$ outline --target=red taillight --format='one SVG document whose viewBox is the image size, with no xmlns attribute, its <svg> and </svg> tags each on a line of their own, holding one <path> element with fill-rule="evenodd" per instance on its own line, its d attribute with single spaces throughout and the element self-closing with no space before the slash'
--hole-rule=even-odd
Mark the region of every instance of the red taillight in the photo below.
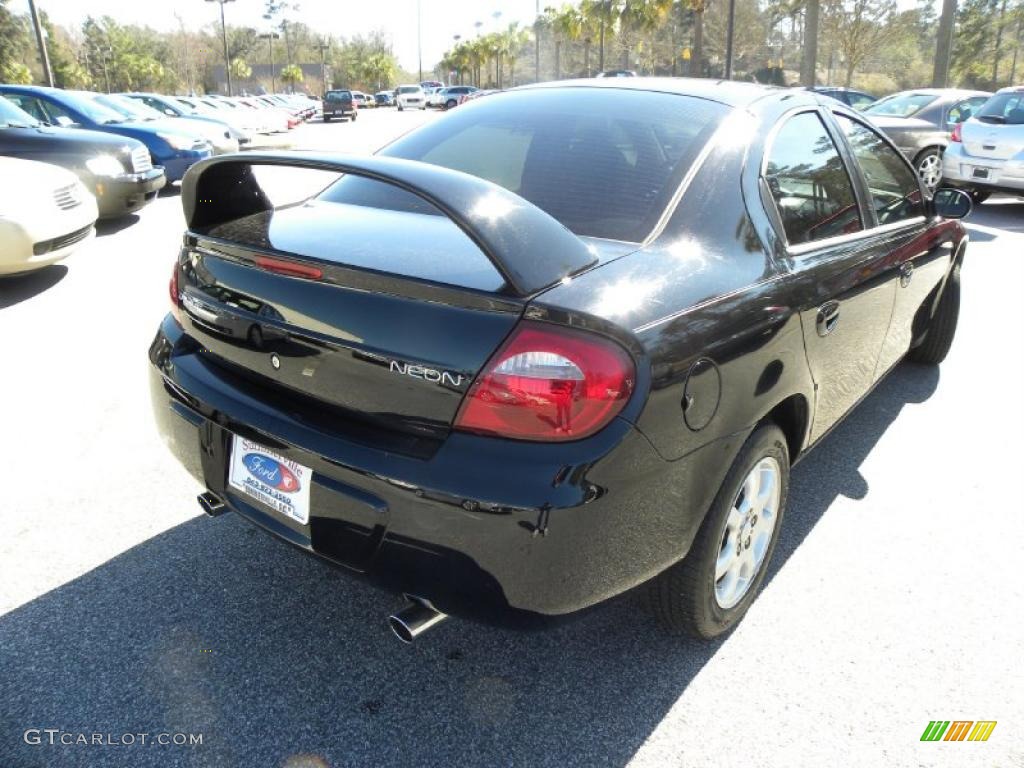
<svg viewBox="0 0 1024 768">
<path fill-rule="evenodd" d="M 589 436 L 607 425 L 622 409 L 634 389 L 635 367 L 628 353 L 614 342 L 591 334 L 538 323 L 522 323 L 491 359 L 467 393 L 454 422 L 457 429 L 516 439 L 540 441 L 569 441 Z"/>
<path fill-rule="evenodd" d="M 257 266 L 263 269 L 288 276 L 319 280 L 322 278 L 322 271 L 318 268 L 305 265 L 300 263 L 267 257 L 256 257 L 254 261 Z"/>
<path fill-rule="evenodd" d="M 182 320 L 181 313 L 182 302 L 179 287 L 179 262 L 175 260 L 171 278 L 169 284 L 169 291 L 171 302 L 171 312 L 180 325 Z"/>
<path fill-rule="evenodd" d="M 951 133 L 950 138 L 951 141 L 954 142 L 962 143 L 962 123 L 957 123 L 954 127 Z"/>
</svg>

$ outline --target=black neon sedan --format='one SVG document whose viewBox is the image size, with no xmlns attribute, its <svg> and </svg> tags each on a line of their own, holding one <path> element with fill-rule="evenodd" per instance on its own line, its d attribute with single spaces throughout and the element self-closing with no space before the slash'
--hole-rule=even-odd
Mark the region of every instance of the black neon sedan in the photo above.
<svg viewBox="0 0 1024 768">
<path fill-rule="evenodd" d="M 150 348 L 152 397 L 159 428 L 174 453 L 206 488 L 199 501 L 210 515 L 230 510 L 283 539 L 410 598 L 391 626 L 406 641 L 449 614 L 495 622 L 542 625 L 649 582 L 656 614 L 668 630 L 712 637 L 732 628 L 755 598 L 782 525 L 791 465 L 819 441 L 904 357 L 933 365 L 943 360 L 955 334 L 966 235 L 957 218 L 971 209 L 966 194 L 945 189 L 929 200 L 907 160 L 871 123 L 851 109 L 814 93 L 708 81 L 629 78 L 572 82 L 518 89 L 476 101 L 402 138 L 374 157 L 250 154 L 205 160 L 188 173 L 181 191 L 188 229 L 170 283 L 171 308 Z M 320 195 L 276 209 L 259 180 L 264 165 L 325 169 L 343 174 Z"/>
</svg>

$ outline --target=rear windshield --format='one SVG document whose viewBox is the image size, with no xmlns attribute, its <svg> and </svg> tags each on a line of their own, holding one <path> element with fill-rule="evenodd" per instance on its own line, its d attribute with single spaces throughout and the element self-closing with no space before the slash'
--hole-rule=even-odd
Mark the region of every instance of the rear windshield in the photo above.
<svg viewBox="0 0 1024 768">
<path fill-rule="evenodd" d="M 1019 125 L 1024 124 L 1024 92 L 1008 92 L 994 95 L 982 105 L 976 116 L 980 120 L 991 123 Z"/>
<path fill-rule="evenodd" d="M 863 111 L 867 114 L 883 116 L 909 117 L 918 112 L 937 99 L 938 95 L 915 93 L 897 94 L 881 99 Z"/>
<path fill-rule="evenodd" d="M 326 95 L 326 100 L 331 101 L 336 101 L 351 100 L 352 96 L 350 91 L 344 90 L 346 91 L 328 91 Z"/>
<path fill-rule="evenodd" d="M 399 93 L 406 94 L 414 93 L 418 93 L 423 90 L 418 86 L 404 86 L 399 88 Z"/>
<path fill-rule="evenodd" d="M 382 154 L 427 162 L 478 176 L 504 187 L 534 203 L 578 235 L 637 242 L 650 234 L 678 184 L 729 109 L 715 102 L 673 94 L 601 88 L 562 88 L 515 91 L 478 101 L 389 145 Z M 324 193 L 321 199 L 405 210 L 418 206 L 397 191 L 369 191 L 359 179 L 343 178 Z"/>
</svg>

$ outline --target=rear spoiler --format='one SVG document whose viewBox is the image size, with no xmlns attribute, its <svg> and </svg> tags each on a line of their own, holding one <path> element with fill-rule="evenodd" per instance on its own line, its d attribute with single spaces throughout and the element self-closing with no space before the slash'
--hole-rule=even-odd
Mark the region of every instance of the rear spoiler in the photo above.
<svg viewBox="0 0 1024 768">
<path fill-rule="evenodd" d="M 212 157 L 195 164 L 184 177 L 180 194 L 188 229 L 195 231 L 273 208 L 252 172 L 252 166 L 283 166 L 351 174 L 391 184 L 409 192 L 432 204 L 464 231 L 486 255 L 516 296 L 529 296 L 596 263 L 596 257 L 580 239 L 552 217 L 523 198 L 498 185 L 471 175 L 422 162 L 379 156 L 357 157 L 300 153 L 243 153 Z"/>
</svg>

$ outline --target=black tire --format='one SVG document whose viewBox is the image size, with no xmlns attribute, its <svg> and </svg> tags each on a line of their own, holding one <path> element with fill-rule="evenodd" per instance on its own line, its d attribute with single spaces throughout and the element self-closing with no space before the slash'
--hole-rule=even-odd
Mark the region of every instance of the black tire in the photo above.
<svg viewBox="0 0 1024 768">
<path fill-rule="evenodd" d="M 398 104 L 397 109 L 399 111 L 403 111 L 404 109 L 402 105 L 400 104 Z"/>
<path fill-rule="evenodd" d="M 325 115 L 323 117 L 323 122 L 325 123 L 329 123 L 331 120 L 331 116 Z"/>
<path fill-rule="evenodd" d="M 979 205 L 986 201 L 991 196 L 992 192 L 989 190 L 981 189 L 976 187 L 972 187 L 967 190 L 974 204 Z"/>
<path fill-rule="evenodd" d="M 445 110 L 448 110 L 457 106 L 457 101 L 453 99 L 449 99 L 445 104 Z"/>
<path fill-rule="evenodd" d="M 687 634 L 705 639 L 713 638 L 729 631 L 740 621 L 756 597 L 769 566 L 784 519 L 790 464 L 786 438 L 778 426 L 769 421 L 758 426 L 745 443 L 730 469 L 703 522 L 687 556 L 650 583 L 650 603 L 654 615 L 665 630 L 672 635 Z M 779 497 L 775 523 L 762 560 L 749 586 L 736 604 L 728 608 L 721 608 L 716 597 L 715 567 L 726 536 L 726 523 L 733 505 L 738 499 L 748 476 L 757 464 L 767 458 L 774 459 L 779 469 Z"/>
<path fill-rule="evenodd" d="M 352 122 L 355 122 L 357 118 L 357 113 L 353 113 L 350 118 Z"/>
<path fill-rule="evenodd" d="M 925 339 L 919 346 L 911 350 L 908 356 L 910 360 L 921 364 L 934 365 L 942 363 L 950 350 L 957 328 L 960 303 L 960 269 L 958 264 L 953 270 L 947 281 L 935 312 L 929 324 Z"/>
</svg>

